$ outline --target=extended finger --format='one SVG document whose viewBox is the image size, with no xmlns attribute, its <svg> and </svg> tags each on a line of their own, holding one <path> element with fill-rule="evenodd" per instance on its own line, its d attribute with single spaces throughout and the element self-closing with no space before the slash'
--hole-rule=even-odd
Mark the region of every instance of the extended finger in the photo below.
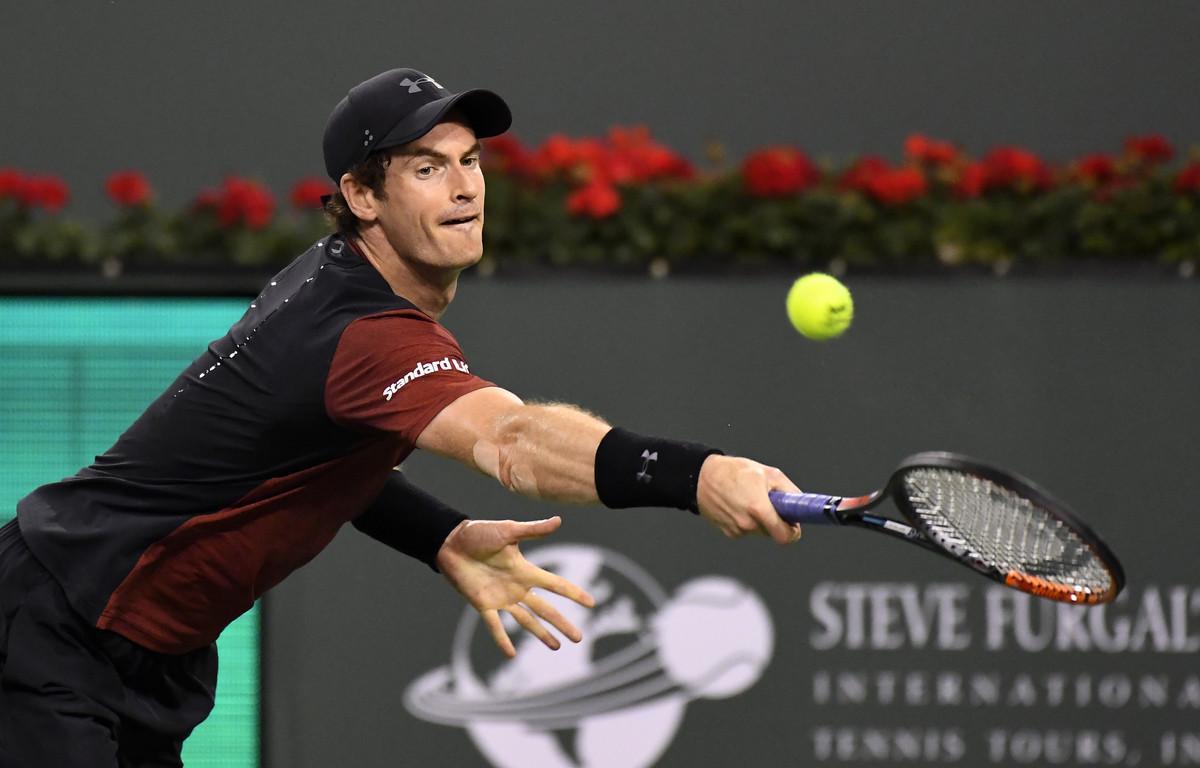
<svg viewBox="0 0 1200 768">
<path fill-rule="evenodd" d="M 553 650 L 558 650 L 562 643 L 523 606 L 519 604 L 512 604 L 505 608 L 521 626 L 539 639 L 545 645 Z"/>
<path fill-rule="evenodd" d="M 491 635 L 494 641 L 504 654 L 510 658 L 515 657 L 516 653 L 515 648 L 503 627 L 502 622 L 497 611 L 493 609 L 489 609 L 481 612 L 481 616 Z"/>
<path fill-rule="evenodd" d="M 514 522 L 510 529 L 511 536 L 514 541 L 537 539 L 548 535 L 558 529 L 562 521 L 558 515 L 544 520 L 521 522 Z"/>
<path fill-rule="evenodd" d="M 582 632 L 568 620 L 547 600 L 531 592 L 524 598 L 523 603 L 538 616 L 543 620 L 547 621 L 561 633 L 573 642 L 578 643 L 582 638 Z"/>
<path fill-rule="evenodd" d="M 567 598 L 585 607 L 592 608 L 595 604 L 595 600 L 587 591 L 562 577 L 535 566 L 537 573 L 531 580 L 533 586 L 544 589 Z"/>
</svg>

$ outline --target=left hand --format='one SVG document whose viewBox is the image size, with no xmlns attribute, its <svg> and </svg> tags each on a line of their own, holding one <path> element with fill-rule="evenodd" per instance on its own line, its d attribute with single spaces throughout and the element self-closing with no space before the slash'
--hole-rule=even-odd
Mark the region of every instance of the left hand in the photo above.
<svg viewBox="0 0 1200 768">
<path fill-rule="evenodd" d="M 538 619 L 545 620 L 573 642 L 580 642 L 583 634 L 546 600 L 531 591 L 536 587 L 558 594 L 588 608 L 594 607 L 594 599 L 583 589 L 561 577 L 535 566 L 523 557 L 516 544 L 520 541 L 539 538 L 550 534 L 562 524 L 558 516 L 534 522 L 469 520 L 462 523 L 451 532 L 437 554 L 437 564 L 440 571 L 480 614 L 497 645 L 510 658 L 515 656 L 516 651 L 502 624 L 498 611 L 505 610 L 522 626 L 554 651 L 560 647 L 560 642 Z"/>
</svg>

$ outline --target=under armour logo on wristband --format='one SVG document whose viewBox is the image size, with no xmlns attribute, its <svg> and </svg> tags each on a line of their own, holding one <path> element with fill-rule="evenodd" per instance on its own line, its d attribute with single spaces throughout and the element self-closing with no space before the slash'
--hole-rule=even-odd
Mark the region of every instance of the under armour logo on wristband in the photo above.
<svg viewBox="0 0 1200 768">
<path fill-rule="evenodd" d="M 649 484 L 653 478 L 650 473 L 651 463 L 658 461 L 658 451 L 652 452 L 648 450 L 644 450 L 641 456 L 643 460 L 642 468 L 636 475 L 638 482 Z"/>
</svg>

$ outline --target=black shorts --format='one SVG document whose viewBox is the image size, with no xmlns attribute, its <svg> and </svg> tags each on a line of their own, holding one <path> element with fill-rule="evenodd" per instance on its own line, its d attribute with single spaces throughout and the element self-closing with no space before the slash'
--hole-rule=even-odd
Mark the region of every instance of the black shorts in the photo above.
<svg viewBox="0 0 1200 768">
<path fill-rule="evenodd" d="M 213 708 L 218 661 L 215 646 L 177 656 L 154 653 L 118 635 L 92 627 L 73 610 L 57 581 L 46 571 L 27 548 L 15 520 L 0 528 L 0 768 L 120 768 L 181 766 L 182 742 Z"/>
</svg>

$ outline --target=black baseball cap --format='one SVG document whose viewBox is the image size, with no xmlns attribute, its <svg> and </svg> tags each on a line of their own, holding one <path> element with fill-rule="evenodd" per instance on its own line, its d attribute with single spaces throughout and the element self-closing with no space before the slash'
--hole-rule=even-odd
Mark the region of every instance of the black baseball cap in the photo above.
<svg viewBox="0 0 1200 768">
<path fill-rule="evenodd" d="M 452 108 L 458 108 L 479 138 L 498 135 L 508 130 L 512 120 L 510 109 L 498 95 L 488 90 L 473 89 L 457 93 L 449 91 L 433 78 L 415 69 L 397 68 L 379 74 L 353 87 L 334 108 L 327 121 L 323 141 L 324 160 L 328 175 L 336 185 L 344 173 L 365 160 L 371 152 L 415 141 L 437 125 Z"/>
</svg>

